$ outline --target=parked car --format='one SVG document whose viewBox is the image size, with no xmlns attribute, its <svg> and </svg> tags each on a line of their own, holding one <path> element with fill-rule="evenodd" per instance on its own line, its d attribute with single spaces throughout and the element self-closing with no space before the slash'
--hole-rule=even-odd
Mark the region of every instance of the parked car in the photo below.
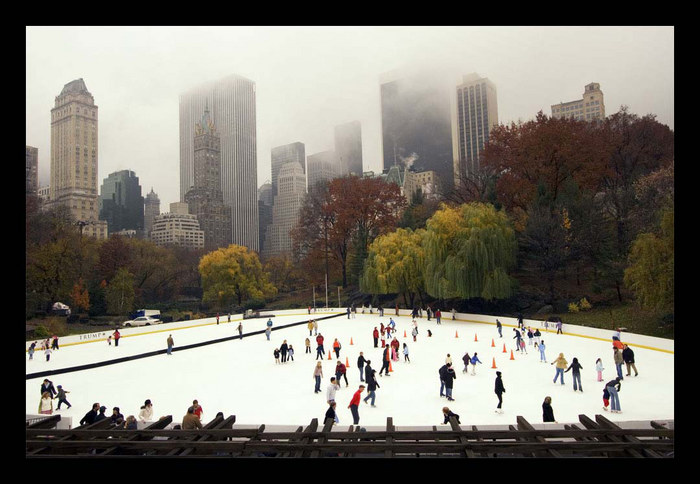
<svg viewBox="0 0 700 484">
<path fill-rule="evenodd" d="M 124 327 L 141 326 L 146 326 L 154 324 L 160 324 L 163 322 L 159 319 L 148 316 L 141 316 L 143 317 L 138 317 L 132 320 L 125 321 L 123 324 Z"/>
</svg>

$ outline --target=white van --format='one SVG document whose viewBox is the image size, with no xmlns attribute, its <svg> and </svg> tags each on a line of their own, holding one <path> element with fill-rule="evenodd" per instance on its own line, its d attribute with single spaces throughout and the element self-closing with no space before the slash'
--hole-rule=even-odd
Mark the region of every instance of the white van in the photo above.
<svg viewBox="0 0 700 484">
<path fill-rule="evenodd" d="M 160 310 L 146 309 L 140 309 L 135 312 L 135 317 L 150 317 L 158 319 L 161 317 Z"/>
</svg>

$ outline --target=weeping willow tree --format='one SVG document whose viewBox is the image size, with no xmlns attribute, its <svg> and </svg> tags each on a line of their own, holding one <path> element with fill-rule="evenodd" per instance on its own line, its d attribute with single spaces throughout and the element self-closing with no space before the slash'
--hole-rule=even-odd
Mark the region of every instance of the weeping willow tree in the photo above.
<svg viewBox="0 0 700 484">
<path fill-rule="evenodd" d="M 497 211 L 492 205 L 480 203 L 471 203 L 455 207 L 444 206 L 428 220 L 422 243 L 424 255 L 423 273 L 427 294 L 437 298 L 482 298 L 486 300 L 510 298 L 513 288 L 513 282 L 507 273 L 515 264 L 517 242 L 514 230 L 504 211 Z"/>
<path fill-rule="evenodd" d="M 361 291 L 372 294 L 402 294 L 406 307 L 413 307 L 416 295 L 422 300 L 422 295 L 425 291 L 422 272 L 423 256 L 422 242 L 425 230 L 397 229 L 396 231 L 377 237 L 369 247 L 360 282 Z"/>
</svg>

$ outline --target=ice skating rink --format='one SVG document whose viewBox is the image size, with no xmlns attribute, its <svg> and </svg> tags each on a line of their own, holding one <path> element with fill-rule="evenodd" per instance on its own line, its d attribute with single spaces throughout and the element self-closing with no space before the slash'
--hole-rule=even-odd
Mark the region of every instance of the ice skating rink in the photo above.
<svg viewBox="0 0 700 484">
<path fill-rule="evenodd" d="M 408 344 L 410 363 L 404 362 L 403 353 L 392 365 L 390 376 L 377 377 L 376 408 L 361 402 L 359 424 L 364 427 L 385 427 L 389 416 L 397 427 L 441 426 L 443 405 L 460 415 L 462 426 L 515 425 L 517 416 L 522 416 L 533 424 L 542 424 L 541 403 L 550 395 L 557 423 L 579 423 L 578 415 L 604 414 L 611 421 L 674 420 L 674 342 L 623 333 L 622 341 L 633 347 L 639 376 L 624 377 L 620 393 L 621 415 L 603 411 L 603 384 L 616 376 L 611 340 L 612 332 L 564 325 L 564 335 L 541 328 L 548 363 L 541 363 L 539 352 L 532 346 L 526 346 L 528 354 L 515 353 L 514 318 L 498 318 L 503 324 L 503 338 L 499 338 L 494 317 L 459 315 L 456 322 L 445 312 L 440 325 L 423 317 L 417 320 L 419 332 L 416 343 L 411 337 L 411 316 L 395 316 L 394 311 L 385 311 L 384 316 L 361 314 L 350 320 L 344 313 L 330 319 L 319 319 L 336 313 L 308 313 L 304 310 L 275 313 L 270 342 L 263 333 L 248 335 L 264 329 L 267 318 L 242 320 L 239 314 L 228 323 L 224 315 L 217 326 L 215 319 L 171 323 L 136 329 L 123 329 L 119 347 L 105 341 L 111 330 L 100 330 L 81 341 L 64 337 L 48 363 L 40 350 L 26 364 L 26 414 L 37 414 L 42 380 L 46 377 L 70 392 L 67 397 L 73 408 L 59 410 L 60 415 L 73 417 L 73 428 L 96 401 L 107 407 L 108 417 L 116 405 L 125 416 L 137 414 L 145 399 L 153 401 L 154 417 L 170 415 L 179 423 L 194 399 L 204 408 L 203 423 L 210 421 L 219 411 L 236 417 L 236 425 L 307 426 L 314 417 L 321 423 L 327 409 L 326 392 L 338 360 L 334 354 L 328 359 L 335 337 L 341 344 L 340 361 L 350 363 L 347 372 L 348 388 L 343 380 L 336 397 L 341 429 L 353 424 L 348 405 L 360 382 L 356 361 L 361 350 L 379 374 L 382 349 L 373 347 L 372 330 L 394 318 L 399 342 Z M 305 353 L 305 339 L 310 336 L 306 324 L 283 328 L 281 326 L 316 318 L 324 341 L 322 393 L 314 393 L 313 371 L 316 364 L 315 337 L 311 336 L 311 353 Z M 571 371 L 564 375 L 564 385 L 553 383 L 555 367 L 549 364 L 562 352 L 569 363 L 576 356 L 582 366 L 582 392 L 574 392 Z M 438 370 L 450 353 L 456 373 L 452 403 L 440 397 Z M 156 351 L 164 353 L 125 362 L 64 373 L 45 374 L 41 373 Z M 273 352 L 285 340 L 294 347 L 294 361 L 276 365 Z M 502 415 L 495 413 L 497 398 L 494 392 L 495 371 L 501 371 L 505 390 Z M 474 375 L 463 373 L 462 355 L 477 352 L 481 362 Z M 187 345 L 238 335 L 237 326 L 242 321 L 244 337 L 185 350 Z M 603 382 L 598 382 L 594 363 L 599 356 L 604 362 Z M 172 336 L 176 344 L 172 355 L 165 355 L 167 335 Z"/>
</svg>

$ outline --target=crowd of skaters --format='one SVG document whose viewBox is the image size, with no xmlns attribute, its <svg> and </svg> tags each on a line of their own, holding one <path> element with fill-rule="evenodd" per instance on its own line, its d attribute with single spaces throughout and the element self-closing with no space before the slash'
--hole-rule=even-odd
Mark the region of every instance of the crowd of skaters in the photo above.
<svg viewBox="0 0 700 484">
<path fill-rule="evenodd" d="M 623 363 L 627 368 L 627 377 L 633 372 L 638 376 L 632 349 L 619 341 L 621 332 L 619 328 L 613 338 L 613 358 L 618 376 L 604 385 L 603 393 L 604 411 L 609 409 L 614 413 L 621 413 L 619 397 L 621 387 Z M 375 327 L 372 335 L 375 349 L 381 339 L 382 357 L 379 376 L 390 376 L 391 362 L 399 360 L 400 343 L 396 335 L 396 324 L 392 317 L 386 326 L 382 320 L 379 328 Z M 357 365 L 362 383 L 354 394 L 348 406 L 356 426 L 359 422 L 359 399 L 366 388 L 368 392 L 363 401 L 375 407 L 377 384 L 376 371 L 371 366 L 371 362 L 360 352 Z M 515 329 L 516 351 L 527 354 L 527 346 L 533 346 L 540 353 L 540 362 L 546 362 L 545 343 L 538 328 L 525 327 L 522 316 L 518 314 L 518 324 Z M 335 374 L 327 391 L 328 410 L 326 416 L 332 415 L 335 422 L 339 421 L 336 411 L 335 392 L 330 393 L 330 388 L 339 389 L 341 378 L 349 386 L 346 374 L 347 366 L 339 359 L 342 346 L 336 337 L 332 347 L 337 359 Z M 38 412 L 45 414 L 53 413 L 53 399 L 58 400 L 57 411 L 63 403 L 70 409 L 66 394 L 70 393 L 59 385 L 57 391 L 49 380 L 44 380 Z M 564 373 L 571 371 L 574 390 L 582 392 L 581 377 L 582 366 L 575 356 L 570 365 L 561 352 L 551 365 L 556 365 L 554 384 L 558 378 L 564 385 Z M 438 371 L 440 378 L 440 396 L 454 402 L 452 391 L 456 376 L 449 353 L 445 363 Z M 152 403 L 147 399 L 136 418 L 132 415 L 124 419 L 117 406 L 113 408 L 112 422 L 125 427 L 137 421 L 144 422 L 152 420 Z M 318 330 L 318 322 L 310 319 L 307 325 L 310 337 L 315 336 L 317 347 L 316 361 L 325 357 L 324 337 Z M 285 341 L 273 351 L 276 363 L 285 363 L 293 360 L 293 347 Z M 105 418 L 106 407 L 95 404 L 81 421 L 81 425 Z M 496 412 L 502 413 L 504 386 L 501 372 L 497 370 L 494 391 L 498 400 Z M 467 351 L 463 358 L 464 366 L 463 373 L 468 374 L 468 365 L 472 366 L 471 375 L 475 375 L 476 365 L 482 363 L 475 352 L 471 357 Z M 544 422 L 554 421 L 551 396 L 546 396 L 542 405 Z M 417 319 L 422 317 L 422 308 L 412 310 L 411 333 L 413 341 L 417 341 L 418 331 Z M 182 420 L 199 429 L 190 413 L 201 418 L 201 409 L 195 402 Z M 54 336 L 43 341 L 40 348 L 47 352 L 47 362 L 51 350 L 58 350 L 58 337 Z M 321 393 L 322 362 L 318 361 L 314 370 L 315 393 Z M 436 324 L 440 324 L 441 312 L 427 307 L 426 312 L 429 321 L 434 316 Z M 594 364 L 598 382 L 602 382 L 603 363 L 599 357 Z M 117 347 L 120 336 L 118 328 L 107 340 L 111 346 L 112 336 Z M 404 341 L 403 346 L 404 362 L 410 363 L 408 346 Z M 174 342 L 170 334 L 167 340 L 167 355 L 171 354 Z M 273 324 L 270 318 L 266 324 L 266 336 L 269 341 Z M 37 343 L 33 342 L 29 350 L 29 359 L 33 358 Z M 497 334 L 502 338 L 502 324 L 496 319 Z M 448 407 L 444 407 L 447 411 L 444 423 L 446 424 L 452 414 Z M 348 317 L 354 316 L 357 309 L 348 307 Z M 310 353 L 310 339 L 306 338 L 306 354 Z M 560 320 L 557 324 L 557 334 L 563 334 Z M 238 335 L 242 338 L 242 324 L 238 323 Z M 380 306 L 377 312 L 381 318 L 384 311 Z M 431 330 L 427 330 L 428 337 L 432 336 Z M 455 319 L 454 308 L 451 319 Z M 372 314 L 371 304 L 368 309 Z M 542 324 L 547 328 L 547 321 Z M 43 387 L 48 382 L 48 388 Z"/>
</svg>

